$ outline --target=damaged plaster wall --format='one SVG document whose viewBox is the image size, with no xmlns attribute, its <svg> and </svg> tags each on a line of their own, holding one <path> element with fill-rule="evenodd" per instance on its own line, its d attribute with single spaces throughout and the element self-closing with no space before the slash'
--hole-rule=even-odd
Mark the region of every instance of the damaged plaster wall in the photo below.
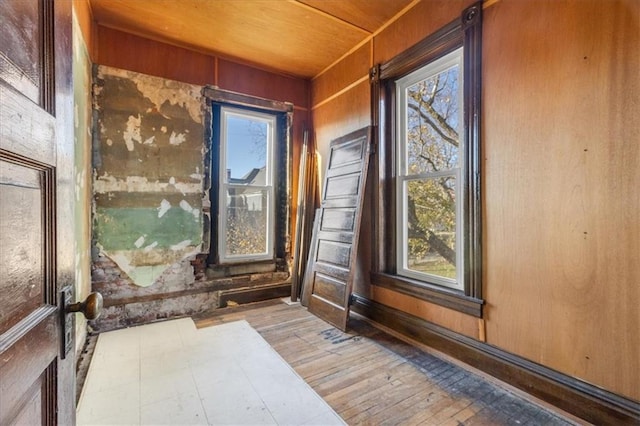
<svg viewBox="0 0 640 426">
<path fill-rule="evenodd" d="M 94 234 L 95 256 L 108 257 L 125 273 L 133 284 L 142 287 L 151 286 L 173 265 L 194 257 L 202 249 L 203 233 L 202 207 L 203 203 L 204 120 L 200 86 L 160 78 L 104 66 L 94 66 L 94 119 L 93 146 Z M 193 282 L 192 274 L 184 280 Z"/>
<path fill-rule="evenodd" d="M 76 300 L 84 300 L 91 291 L 91 196 L 91 107 L 91 79 L 92 65 L 74 8 L 73 19 L 73 60 L 72 64 L 73 72 L 74 102 L 74 163 L 75 185 L 74 220 L 75 232 L 75 254 L 76 272 L 75 280 L 76 286 L 75 290 Z M 81 351 L 86 335 L 86 320 L 83 315 L 76 315 L 76 352 Z"/>
</svg>

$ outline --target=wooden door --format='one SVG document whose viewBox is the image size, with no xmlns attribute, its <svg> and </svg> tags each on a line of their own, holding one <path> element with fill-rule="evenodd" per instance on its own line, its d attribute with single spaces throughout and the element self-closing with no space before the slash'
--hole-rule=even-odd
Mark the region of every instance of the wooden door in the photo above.
<svg viewBox="0 0 640 426">
<path fill-rule="evenodd" d="M 60 291 L 63 286 L 74 286 L 73 186 L 73 101 L 71 81 L 71 2 L 47 0 L 0 0 L 0 425 L 73 424 L 75 411 L 74 382 L 73 319 L 70 314 L 67 328 L 61 325 Z"/>
<path fill-rule="evenodd" d="M 370 154 L 370 128 L 365 128 L 335 140 L 331 143 L 318 223 L 312 248 L 313 264 L 309 278 L 310 282 L 304 284 L 310 286 L 308 310 L 341 330 L 346 331 L 353 280 L 364 193 Z"/>
</svg>

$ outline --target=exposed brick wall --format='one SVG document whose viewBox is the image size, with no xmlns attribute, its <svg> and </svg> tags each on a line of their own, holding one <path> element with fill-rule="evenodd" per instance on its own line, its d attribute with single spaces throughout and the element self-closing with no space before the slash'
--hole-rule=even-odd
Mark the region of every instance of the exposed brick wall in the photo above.
<svg viewBox="0 0 640 426">
<path fill-rule="evenodd" d="M 166 270 L 151 287 L 141 287 L 134 284 L 115 262 L 103 255 L 97 255 L 92 265 L 92 289 L 103 294 L 104 306 L 101 316 L 90 323 L 93 329 L 100 332 L 167 319 L 202 314 L 219 307 L 220 294 L 229 291 L 241 289 L 254 289 L 273 286 L 274 283 L 286 283 L 289 278 L 288 272 L 274 272 L 249 274 L 213 279 L 206 279 L 204 261 L 198 255 L 173 265 Z"/>
<path fill-rule="evenodd" d="M 217 291 L 208 291 L 203 279 L 197 280 L 190 259 L 170 266 L 158 279 L 154 285 L 147 287 L 141 287 L 134 284 L 126 274 L 112 260 L 105 256 L 97 256 L 94 260 L 92 267 L 92 284 L 93 290 L 101 293 L 104 299 L 104 307 L 101 316 L 96 320 L 91 322 L 91 326 L 98 331 L 103 331 L 151 322 L 164 319 L 198 314 L 217 308 Z"/>
</svg>

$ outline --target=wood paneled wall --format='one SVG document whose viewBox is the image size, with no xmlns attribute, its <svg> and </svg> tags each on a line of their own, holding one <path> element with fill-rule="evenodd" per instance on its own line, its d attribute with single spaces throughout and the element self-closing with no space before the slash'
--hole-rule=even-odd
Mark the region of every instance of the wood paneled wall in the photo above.
<svg viewBox="0 0 640 426">
<path fill-rule="evenodd" d="M 98 64 L 132 71 L 198 85 L 215 84 L 215 68 L 216 58 L 205 54 L 148 39 L 102 26 L 97 26 L 97 41 L 94 61 Z"/>
<path fill-rule="evenodd" d="M 482 146 L 484 286 L 485 312 L 484 325 L 462 314 L 367 284 L 365 273 L 355 287 L 360 294 L 474 338 L 485 337 L 489 344 L 632 399 L 640 400 L 636 371 L 640 371 L 640 283 L 640 106 L 640 3 L 634 0 L 600 1 L 502 0 L 486 2 L 483 30 L 483 137 Z M 370 64 L 384 62 L 455 18 L 472 1 L 422 0 L 356 50 L 312 81 L 312 113 L 316 140 L 321 154 L 325 154 L 331 140 L 371 123 L 370 93 L 366 78 Z M 369 246 L 362 248 L 372 254 L 382 248 Z"/>
<path fill-rule="evenodd" d="M 565 373 L 639 400 L 638 372 L 640 368 L 640 266 L 640 72 L 640 3 L 632 0 L 604 2 L 595 0 L 576 2 L 539 1 L 531 2 L 501 1 L 485 11 L 483 63 L 483 118 L 485 250 L 485 283 L 487 342 Z"/>
<path fill-rule="evenodd" d="M 308 110 L 309 96 L 309 81 L 263 70 L 207 54 L 171 45 L 98 25 L 95 58 L 96 63 L 189 83 L 202 85 L 211 84 L 223 89 L 279 101 L 292 102 L 300 110 Z"/>
<path fill-rule="evenodd" d="M 376 35 L 374 41 L 374 63 L 384 63 L 406 49 L 460 16 L 461 11 L 478 0 L 421 0 L 409 12 L 399 17 L 396 21 L 389 25 Z"/>
</svg>

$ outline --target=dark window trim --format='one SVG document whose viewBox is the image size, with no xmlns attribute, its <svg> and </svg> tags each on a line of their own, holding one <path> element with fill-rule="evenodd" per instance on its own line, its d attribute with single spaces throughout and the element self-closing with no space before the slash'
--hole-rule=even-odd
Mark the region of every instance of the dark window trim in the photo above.
<svg viewBox="0 0 640 426">
<path fill-rule="evenodd" d="M 292 165 L 291 157 L 292 149 L 292 128 L 294 107 L 292 103 L 270 100 L 221 89 L 214 86 L 205 86 L 202 91 L 206 104 L 205 124 L 207 147 L 205 155 L 204 178 L 204 197 L 203 206 L 211 206 L 202 210 L 206 216 L 204 231 L 205 249 L 208 253 L 207 262 L 214 269 L 225 271 L 234 270 L 233 265 L 244 266 L 238 269 L 246 273 L 254 268 L 256 272 L 264 272 L 265 267 L 271 264 L 276 271 L 287 271 L 290 254 L 290 221 Z M 278 177 L 275 183 L 274 201 L 276 208 L 274 220 L 275 228 L 274 260 L 252 260 L 220 264 L 216 237 L 218 218 L 218 197 L 211 195 L 218 186 L 219 173 L 218 152 L 213 145 L 213 127 L 219 119 L 212 111 L 221 105 L 274 114 L 277 116 L 277 139 L 283 142 L 276 151 L 275 166 Z M 281 174 L 286 174 L 286 179 L 280 179 Z"/>
<path fill-rule="evenodd" d="M 371 272 L 371 281 L 374 285 L 392 290 L 445 307 L 477 317 L 482 317 L 482 311 L 483 301 L 466 295 L 463 292 L 441 286 L 434 285 L 417 280 L 401 276 L 379 272 Z"/>
<path fill-rule="evenodd" d="M 387 288 L 478 317 L 482 317 L 482 227 L 480 188 L 481 61 L 482 3 L 478 2 L 463 11 L 460 17 L 385 63 L 371 69 L 372 97 L 372 122 L 378 126 L 377 134 L 379 151 L 377 169 L 379 186 L 375 194 L 377 209 L 374 224 L 374 234 L 379 247 L 389 247 L 380 251 L 378 257 L 373 259 L 371 284 Z M 462 46 L 464 47 L 464 134 L 466 148 L 463 172 L 466 178 L 462 184 L 463 200 L 462 232 L 465 236 L 465 243 L 462 249 L 465 261 L 464 274 L 464 292 L 419 281 L 396 275 L 395 257 L 396 243 L 395 218 L 395 181 L 396 171 L 395 134 L 395 80 Z"/>
</svg>

